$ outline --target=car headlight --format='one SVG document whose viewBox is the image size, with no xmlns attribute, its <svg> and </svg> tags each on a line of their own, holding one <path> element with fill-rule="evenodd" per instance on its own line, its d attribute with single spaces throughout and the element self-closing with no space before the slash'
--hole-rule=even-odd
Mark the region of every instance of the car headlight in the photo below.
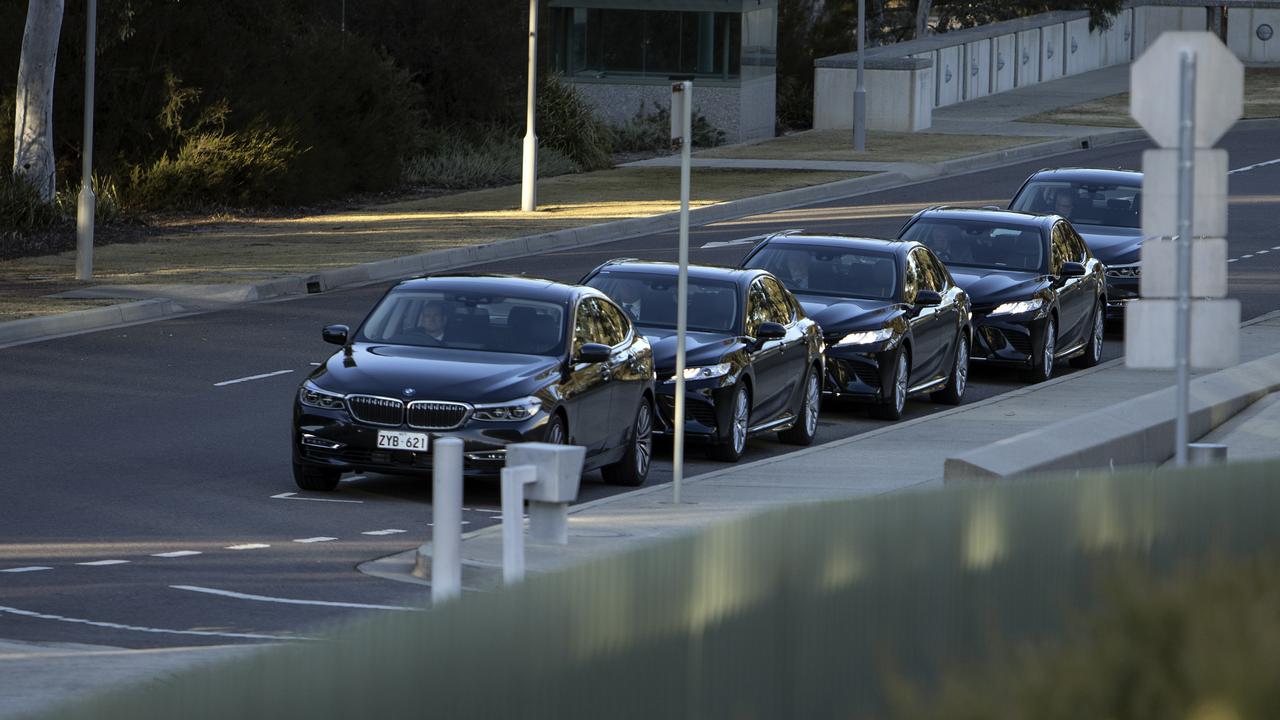
<svg viewBox="0 0 1280 720">
<path fill-rule="evenodd" d="M 692 367 L 685 368 L 683 374 L 685 380 L 690 381 L 711 379 L 725 376 L 730 373 L 732 368 L 730 363 L 725 362 L 710 366 Z M 667 382 L 673 382 L 677 379 L 674 374 Z"/>
<path fill-rule="evenodd" d="M 1123 265 L 1107 266 L 1105 272 L 1106 276 L 1116 278 L 1141 278 L 1141 268 L 1140 264 L 1130 264 L 1128 265 Z"/>
<path fill-rule="evenodd" d="M 344 395 L 322 390 L 309 380 L 304 383 L 299 392 L 299 399 L 302 404 L 307 406 L 330 410 L 346 410 L 345 399 Z"/>
<path fill-rule="evenodd" d="M 893 338 L 893 329 L 887 327 L 876 330 L 852 332 L 845 335 L 832 345 L 836 347 L 851 345 L 868 345 L 882 342 Z"/>
<path fill-rule="evenodd" d="M 500 403 L 476 405 L 472 415 L 473 419 L 484 421 L 517 421 L 531 418 L 541 410 L 541 402 L 538 398 L 530 396 L 516 400 Z"/>
<path fill-rule="evenodd" d="M 1002 303 L 989 313 L 989 316 L 1022 314 L 1034 311 L 1040 308 L 1043 304 L 1043 299 L 1039 298 L 1035 298 L 1030 300 Z"/>
</svg>

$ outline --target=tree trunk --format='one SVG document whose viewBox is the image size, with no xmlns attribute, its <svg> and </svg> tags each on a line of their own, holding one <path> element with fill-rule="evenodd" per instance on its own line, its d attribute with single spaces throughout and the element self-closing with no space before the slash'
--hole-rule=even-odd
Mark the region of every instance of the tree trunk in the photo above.
<svg viewBox="0 0 1280 720">
<path fill-rule="evenodd" d="M 55 162 L 53 150 L 53 95 L 57 52 L 64 7 L 64 0 L 29 0 L 16 88 L 13 173 L 30 179 L 46 202 L 53 199 L 55 188 Z"/>
<path fill-rule="evenodd" d="M 928 27 L 928 22 L 931 10 L 932 0 L 917 0 L 915 16 L 915 33 L 914 38 L 919 39 L 925 37 Z"/>
</svg>

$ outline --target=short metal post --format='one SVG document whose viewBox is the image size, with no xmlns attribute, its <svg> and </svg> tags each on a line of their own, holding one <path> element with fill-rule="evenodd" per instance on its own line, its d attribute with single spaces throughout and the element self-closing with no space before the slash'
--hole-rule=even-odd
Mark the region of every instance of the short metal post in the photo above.
<svg viewBox="0 0 1280 720">
<path fill-rule="evenodd" d="M 461 591 L 461 560 L 460 556 L 462 509 L 463 461 L 463 441 L 457 438 L 440 438 L 433 443 L 433 518 L 431 586 L 433 603 L 438 603 L 458 596 Z"/>
<path fill-rule="evenodd" d="M 537 207 L 537 196 L 536 192 L 538 145 L 535 129 L 536 117 L 538 0 L 530 0 L 529 9 L 527 88 L 526 115 L 526 133 L 524 138 L 522 155 L 521 208 L 523 212 L 534 212 Z"/>
<path fill-rule="evenodd" d="M 857 57 L 856 84 L 854 92 L 853 144 L 855 152 L 865 152 L 866 120 L 867 113 L 866 102 L 866 93 L 864 80 L 865 30 L 865 0 L 858 0 Z"/>
<path fill-rule="evenodd" d="M 94 82 L 96 58 L 96 0 L 88 0 L 86 10 L 85 99 L 83 129 L 82 168 L 82 187 L 78 195 L 77 210 L 77 246 L 76 279 L 89 281 L 93 274 L 94 228 L 96 209 L 96 196 L 93 189 L 92 172 L 94 97 Z"/>
<path fill-rule="evenodd" d="M 503 576 L 505 584 L 513 584 L 523 579 L 525 572 L 525 552 L 523 523 L 524 507 L 524 485 L 536 482 L 536 468 L 528 465 L 514 467 L 506 467 L 501 470 L 501 487 L 503 550 Z"/>
<path fill-rule="evenodd" d="M 681 205 L 679 225 L 678 272 L 677 285 L 677 336 L 675 366 L 673 454 L 673 504 L 680 504 L 683 477 L 685 390 L 684 370 L 686 361 L 685 354 L 687 323 L 687 293 L 690 186 L 691 182 L 692 110 L 693 83 L 686 81 L 678 85 L 683 95 L 681 126 Z"/>
<path fill-rule="evenodd" d="M 1190 288 L 1191 284 L 1191 247 L 1195 145 L 1195 91 L 1196 57 L 1194 52 L 1184 50 L 1181 54 L 1181 91 L 1178 183 L 1177 291 L 1175 341 L 1176 394 L 1175 457 L 1176 467 L 1187 466 L 1187 446 L 1189 439 L 1190 324 L 1191 314 Z"/>
<path fill-rule="evenodd" d="M 1228 459 L 1228 447 L 1222 444 L 1214 443 L 1189 443 L 1188 448 L 1188 460 L 1190 465 L 1201 466 L 1225 463 Z"/>
</svg>

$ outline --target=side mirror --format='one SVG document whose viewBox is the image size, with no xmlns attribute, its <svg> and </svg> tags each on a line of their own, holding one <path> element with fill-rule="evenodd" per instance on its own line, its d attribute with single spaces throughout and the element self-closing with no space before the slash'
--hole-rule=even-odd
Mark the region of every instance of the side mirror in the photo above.
<svg viewBox="0 0 1280 720">
<path fill-rule="evenodd" d="M 786 330 L 784 326 L 775 322 L 764 322 L 758 328 L 756 334 L 757 341 L 761 342 L 780 339 L 786 337 Z"/>
<path fill-rule="evenodd" d="M 322 331 L 322 337 L 325 342 L 337 345 L 347 345 L 350 330 L 348 326 L 339 324 L 325 326 Z"/>
<path fill-rule="evenodd" d="M 1083 263 L 1068 261 L 1063 263 L 1059 275 L 1062 278 L 1069 278 L 1082 277 L 1086 275 L 1086 269 Z"/>
<path fill-rule="evenodd" d="M 576 362 L 591 364 L 606 362 L 612 357 L 612 351 L 610 347 L 602 344 L 592 343 L 585 343 L 579 350 L 574 360 Z"/>
<path fill-rule="evenodd" d="M 917 291 L 916 298 L 916 306 L 935 306 L 941 304 L 942 300 L 941 294 L 936 291 L 928 289 L 922 289 Z"/>
</svg>

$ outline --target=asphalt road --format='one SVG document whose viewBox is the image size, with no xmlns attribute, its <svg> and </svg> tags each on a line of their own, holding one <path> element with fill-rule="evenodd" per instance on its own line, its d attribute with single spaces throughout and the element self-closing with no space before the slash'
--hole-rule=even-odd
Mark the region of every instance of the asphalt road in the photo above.
<svg viewBox="0 0 1280 720">
<path fill-rule="evenodd" d="M 0 639 L 146 647 L 242 642 L 307 635 L 329 622 L 378 606 L 387 612 L 424 602 L 427 588 L 366 577 L 354 570 L 359 562 L 413 548 L 429 536 L 430 483 L 376 475 L 349 480 L 330 496 L 295 492 L 289 469 L 290 404 L 298 382 L 332 349 L 319 339 L 319 327 L 332 322 L 358 323 L 385 285 L 263 304 L 0 350 L 0 450 L 5 460 L 0 485 Z M 692 230 L 693 262 L 736 263 L 750 246 L 733 241 L 787 228 L 889 237 L 918 208 L 936 203 L 993 204 L 1007 200 L 1029 173 L 1044 166 L 1140 167 L 1143 143 L 1130 143 Z M 1279 163 L 1246 169 L 1231 176 L 1230 293 L 1242 301 L 1246 319 L 1280 307 L 1280 238 L 1273 228 L 1280 205 Z M 669 233 L 471 268 L 478 271 L 519 272 L 573 281 L 605 259 L 621 256 L 674 260 L 676 235 Z M 1223 140 L 1236 170 L 1280 158 L 1277 131 L 1238 131 Z M 884 426 L 857 409 L 827 409 L 821 422 L 819 443 Z M 466 487 L 468 531 L 496 521 L 497 483 L 479 482 Z M 975 369 L 967 396 L 970 402 L 1021 386 L 1014 376 Z M 745 462 L 790 450 L 769 436 L 752 440 Z M 686 468 L 689 476 L 721 467 L 690 447 Z M 583 501 L 617 492 L 588 475 Z M 908 418 L 940 410 L 925 400 L 908 403 Z M 649 483 L 667 482 L 670 462 L 657 462 Z M 1121 338 L 1111 334 L 1105 356 L 1117 357 Z"/>
</svg>

